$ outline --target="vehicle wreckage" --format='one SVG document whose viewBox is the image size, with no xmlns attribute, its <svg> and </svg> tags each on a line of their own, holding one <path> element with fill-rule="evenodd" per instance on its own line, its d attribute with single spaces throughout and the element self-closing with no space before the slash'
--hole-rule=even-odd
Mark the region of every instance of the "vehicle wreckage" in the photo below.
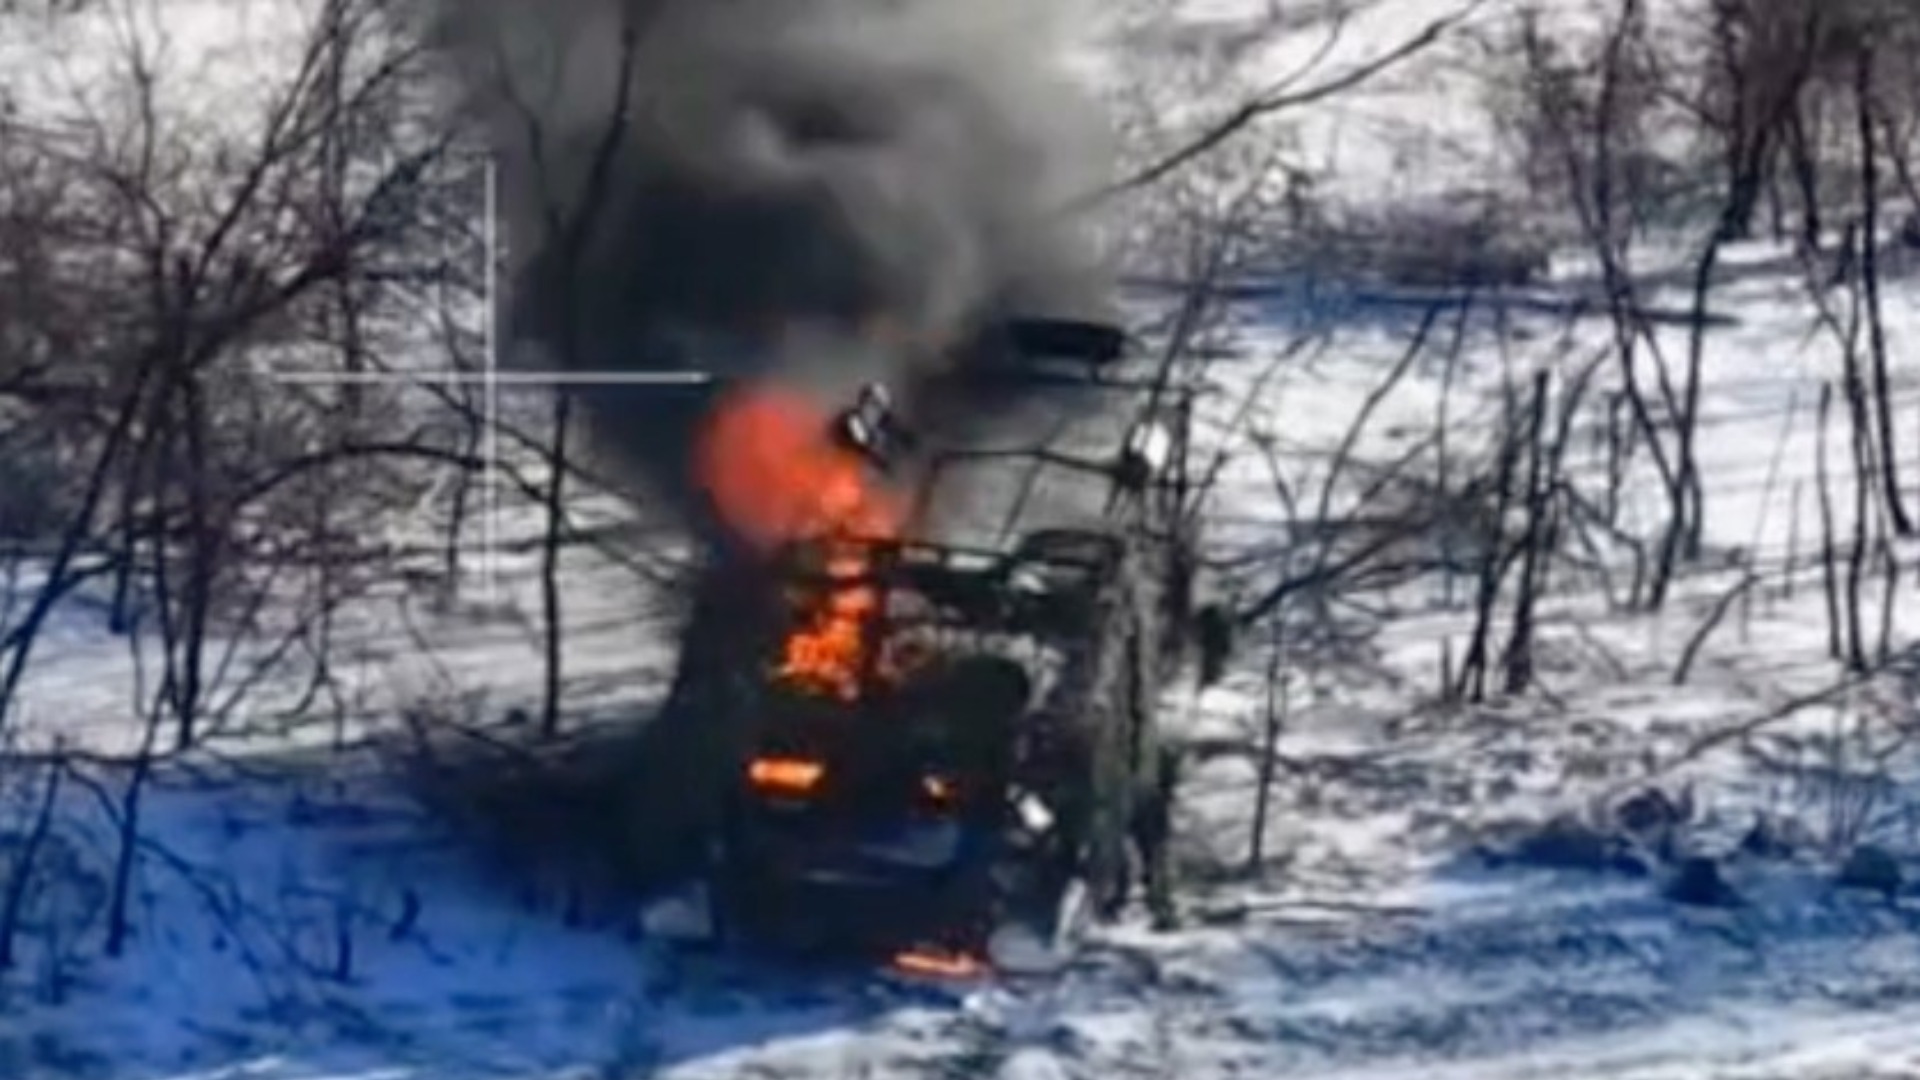
<svg viewBox="0 0 1920 1080">
<path fill-rule="evenodd" d="M 886 389 L 870 385 L 831 423 L 823 471 L 805 482 L 823 504 L 841 500 L 821 528 L 785 535 L 754 562 L 716 565 L 699 590 L 669 708 L 691 715 L 723 741 L 724 782 L 693 879 L 649 907 L 646 922 L 656 936 L 872 959 L 912 973 L 946 976 L 1049 970 L 1063 962 L 1089 924 L 1118 915 L 1142 877 L 1156 922 L 1172 918 L 1166 858 L 1174 764 L 1156 728 L 1156 701 L 1196 643 L 1213 652 L 1224 645 L 1197 614 L 1186 463 L 1192 392 L 1122 376 L 1129 340 L 1104 325 L 1034 318 L 1010 325 L 1008 378 L 1049 379 L 1106 397 L 1104 432 L 1092 451 L 923 446 L 894 413 Z M 996 473 L 1014 505 L 984 541 L 907 536 L 898 522 L 926 519 L 959 476 L 984 469 Z M 910 507 L 884 513 L 863 501 L 859 486 L 911 457 L 918 468 Z M 1057 524 L 1032 511 L 1047 475 L 1075 490 L 1081 508 Z M 782 448 L 777 466 L 792 469 L 800 449 Z M 736 446 L 759 431 L 717 435 Z M 741 494 L 762 508 L 764 489 Z M 967 480 L 972 505 L 982 486 Z"/>
</svg>

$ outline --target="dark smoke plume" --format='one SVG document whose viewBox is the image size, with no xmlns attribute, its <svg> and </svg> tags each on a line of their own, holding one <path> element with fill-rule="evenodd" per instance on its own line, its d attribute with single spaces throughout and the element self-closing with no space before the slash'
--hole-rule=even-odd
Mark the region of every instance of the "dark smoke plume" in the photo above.
<svg viewBox="0 0 1920 1080">
<path fill-rule="evenodd" d="M 549 362 L 576 368 L 695 369 L 748 378 L 773 373 L 838 402 L 863 380 L 882 378 L 919 422 L 949 429 L 989 410 L 985 401 L 928 382 L 982 325 L 1007 312 L 1094 315 L 1105 284 L 1095 249 L 1061 209 L 1106 178 L 1105 126 L 1097 109 L 1064 75 L 1050 19 L 1061 5 L 1024 0 L 434 0 L 437 37 L 500 151 L 515 300 L 512 333 L 538 343 Z M 625 389 L 586 392 L 598 432 L 658 489 L 681 495 L 685 451 L 705 393 Z"/>
</svg>

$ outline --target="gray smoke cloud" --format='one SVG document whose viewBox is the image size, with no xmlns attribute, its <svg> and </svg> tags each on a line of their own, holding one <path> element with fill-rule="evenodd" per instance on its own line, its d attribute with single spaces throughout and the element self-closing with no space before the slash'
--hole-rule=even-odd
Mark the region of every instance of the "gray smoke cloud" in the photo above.
<svg viewBox="0 0 1920 1080">
<path fill-rule="evenodd" d="M 514 334 L 538 342 L 551 362 L 581 368 L 709 370 L 728 377 L 773 375 L 843 401 L 862 380 L 884 379 L 919 422 L 947 429 L 1005 405 L 934 381 L 979 328 L 1007 312 L 1097 316 L 1108 282 L 1095 244 L 1061 209 L 1105 180 L 1110 157 L 1103 114 L 1061 69 L 1060 42 L 1075 13 L 1065 5 L 1024 0 L 434 0 L 435 36 L 498 148 L 511 257 Z M 585 394 L 598 433 L 657 488 L 681 495 L 686 453 L 704 393 L 603 388 Z M 585 213 L 592 224 L 578 236 L 569 227 Z"/>
</svg>

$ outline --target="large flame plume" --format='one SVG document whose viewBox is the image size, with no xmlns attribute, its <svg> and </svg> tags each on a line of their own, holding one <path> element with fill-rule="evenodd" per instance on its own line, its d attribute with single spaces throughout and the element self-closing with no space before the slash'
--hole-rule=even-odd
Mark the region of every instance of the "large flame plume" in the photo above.
<svg viewBox="0 0 1920 1080">
<path fill-rule="evenodd" d="M 870 543 L 900 537 L 906 524 L 902 502 L 879 483 L 860 456 L 831 439 L 829 416 L 803 394 L 764 383 L 733 391 L 719 401 L 703 431 L 695 453 L 698 478 L 721 522 L 742 540 L 765 553 L 797 540 L 820 543 L 828 585 L 822 595 L 805 599 L 800 622 L 785 639 L 776 675 L 793 686 L 844 700 L 856 700 L 874 647 L 869 627 L 880 601 L 879 591 L 864 580 L 869 570 Z"/>
</svg>

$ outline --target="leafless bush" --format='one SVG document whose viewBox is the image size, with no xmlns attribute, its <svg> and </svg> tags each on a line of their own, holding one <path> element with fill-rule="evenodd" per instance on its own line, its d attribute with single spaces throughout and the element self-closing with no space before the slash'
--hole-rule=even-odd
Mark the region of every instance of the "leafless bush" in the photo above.
<svg viewBox="0 0 1920 1080">
<path fill-rule="evenodd" d="M 1819 251 L 1821 223 L 1832 208 L 1826 177 L 1837 172 L 1857 188 L 1846 265 L 1857 268 L 1865 343 L 1857 376 L 1859 406 L 1880 446 L 1897 444 L 1886 371 L 1886 336 L 1879 314 L 1880 178 L 1889 165 L 1902 178 L 1908 140 L 1889 120 L 1881 66 L 1894 67 L 1869 40 L 1880 34 L 1899 41 L 1901 19 L 1867 5 L 1818 5 L 1792 0 L 1724 0 L 1695 8 L 1654 10 L 1640 0 L 1610 0 L 1592 6 L 1599 33 L 1572 36 L 1573 46 L 1555 37 L 1541 10 L 1524 9 L 1490 46 L 1520 60 L 1493 66 L 1488 97 L 1537 193 L 1560 196 L 1573 209 L 1599 265 L 1614 325 L 1622 401 L 1632 422 L 1632 448 L 1642 447 L 1669 498 L 1646 602 L 1660 605 L 1680 564 L 1699 558 L 1706 509 L 1696 447 L 1709 304 L 1726 244 L 1748 237 L 1770 191 L 1779 232 L 1788 232 L 1779 191 L 1786 179 L 1798 186 L 1804 251 Z M 1638 305 L 1642 284 L 1632 256 L 1639 239 L 1657 229 L 1676 231 L 1691 245 L 1692 300 L 1684 361 L 1668 355 Z M 1911 531 L 1895 454 L 1877 453 L 1872 459 L 1884 493 L 1876 500 L 1896 535 Z"/>
<path fill-rule="evenodd" d="M 387 754 L 409 792 L 453 832 L 456 842 L 531 908 L 559 914 L 569 922 L 618 920 L 631 912 L 634 899 L 686 873 L 700 854 L 700 837 L 712 823 L 700 817 L 700 800 L 688 796 L 712 767 L 713 726 L 683 715 L 606 725 L 558 742 L 543 738 L 533 717 L 520 712 L 500 723 L 432 701 L 409 711 L 409 732 L 394 741 Z M 647 822 L 647 829 L 636 833 L 633 822 Z"/>
<path fill-rule="evenodd" d="M 1517 70 L 1495 63 L 1490 95 L 1494 111 L 1517 136 L 1516 151 L 1526 172 L 1542 189 L 1557 190 L 1572 209 L 1599 268 L 1613 328 L 1618 369 L 1635 445 L 1644 447 L 1670 504 L 1646 602 L 1661 605 L 1681 558 L 1697 553 L 1705 493 L 1693 458 L 1707 289 L 1719 254 L 1718 229 L 1698 256 L 1691 345 L 1683 378 L 1676 386 L 1673 368 L 1641 304 L 1633 257 L 1636 244 L 1674 202 L 1665 161 L 1674 112 L 1662 54 L 1642 0 L 1620 0 L 1597 7 L 1601 30 L 1571 50 L 1558 42 L 1539 11 L 1527 8 L 1494 47 L 1519 58 Z M 1645 385 L 1649 366 L 1655 385 Z"/>
<path fill-rule="evenodd" d="M 0 222 L 13 242 L 0 255 L 0 303 L 9 306 L 0 395 L 33 423 L 65 432 L 62 513 L 49 527 L 36 595 L 0 638 L 0 718 L 14 702 L 40 631 L 64 596 L 104 565 L 116 576 L 116 622 L 125 627 L 138 607 L 165 643 L 165 688 L 179 746 L 190 745 L 235 657 L 212 650 L 209 638 L 252 639 L 268 631 L 267 606 L 307 586 L 323 610 L 339 599 L 333 569 L 388 512 L 418 500 L 425 461 L 458 464 L 458 452 L 435 444 L 394 394 L 370 386 L 288 387 L 270 377 L 277 368 L 365 372 L 411 347 L 406 290 L 434 273 L 426 208 L 452 192 L 458 179 L 447 136 L 422 131 L 419 53 L 370 0 L 331 0 L 286 12 L 307 21 L 287 33 L 295 48 L 279 82 L 260 91 L 258 114 L 228 128 L 180 108 L 202 86 L 144 0 L 119 0 L 98 17 L 113 32 L 97 81 L 110 107 L 86 109 L 79 100 L 42 105 L 30 118 L 1 120 Z"/>
<path fill-rule="evenodd" d="M 1540 6 L 1528 6 L 1478 37 L 1476 54 L 1485 61 L 1485 103 L 1538 210 L 1572 214 L 1588 237 L 1624 259 L 1633 234 L 1668 216 L 1686 196 L 1685 162 L 1677 158 L 1668 136 L 1673 116 L 1663 104 L 1662 63 L 1646 33 L 1638 9 L 1628 5 L 1612 13 L 1602 37 L 1565 33 Z"/>
<path fill-rule="evenodd" d="M 1916 716 L 1900 681 L 1877 675 L 1870 677 L 1852 676 L 1844 691 L 1830 696 L 1831 722 L 1822 730 L 1777 734 L 1751 739 L 1747 750 L 1765 772 L 1776 778 L 1772 793 L 1781 810 L 1808 821 L 1819 853 L 1838 862 L 1860 845 L 1911 842 L 1915 808 L 1905 791 L 1905 778 L 1911 766 Z"/>
<path fill-rule="evenodd" d="M 28 484 L 10 485 L 7 531 L 7 603 L 0 603 L 0 729 L 10 724 L 47 628 L 77 591 L 107 583 L 134 675 L 127 727 L 97 752 L 121 766 L 96 772 L 46 765 L 45 800 L 0 888 L 0 954 L 16 928 L 44 940 L 46 892 L 35 884 L 59 847 L 63 821 L 51 811 L 60 777 L 91 791 L 115 822 L 94 901 L 58 900 L 67 913 L 92 912 L 85 944 L 117 956 L 138 933 L 140 868 L 155 857 L 142 808 L 162 763 L 219 736 L 245 736 L 257 722 L 254 694 L 310 672 L 314 695 L 331 683 L 329 623 L 342 604 L 403 574 L 387 535 L 446 474 L 464 478 L 480 466 L 477 408 L 376 383 L 380 374 L 472 356 L 480 281 L 478 232 L 458 217 L 478 210 L 478 166 L 439 116 L 421 51 L 379 0 L 318 0 L 284 7 L 286 64 L 226 101 L 195 104 L 204 74 L 226 70 L 186 53 L 149 0 L 110 0 L 75 26 L 97 32 L 87 97 L 33 101 L 30 112 L 0 113 L 0 415 L 32 451 L 7 455 L 22 476 L 45 475 L 48 498 L 27 501 Z M 345 376 L 335 385 L 283 382 L 288 370 Z M 4 753 L 1 771 L 38 759 Z"/>
<path fill-rule="evenodd" d="M 1348 211 L 1339 225 L 1327 228 L 1313 249 L 1326 252 L 1330 268 L 1343 268 L 1402 286 L 1519 287 L 1542 282 L 1550 269 L 1550 249 L 1531 234 L 1531 220 L 1522 207 L 1485 192 L 1454 192 L 1427 203 L 1392 206 L 1376 213 Z"/>
</svg>

